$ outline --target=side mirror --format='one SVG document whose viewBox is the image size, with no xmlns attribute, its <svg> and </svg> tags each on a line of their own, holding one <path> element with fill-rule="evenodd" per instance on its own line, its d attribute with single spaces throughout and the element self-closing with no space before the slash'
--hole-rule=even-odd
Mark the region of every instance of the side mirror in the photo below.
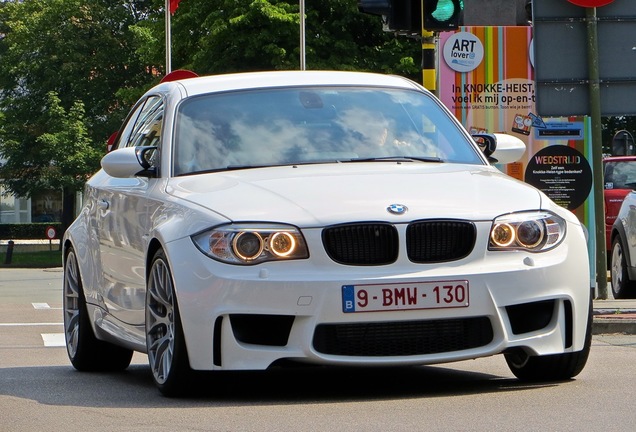
<svg viewBox="0 0 636 432">
<path fill-rule="evenodd" d="M 493 134 L 480 133 L 472 135 L 473 139 L 477 144 L 480 149 L 488 159 L 491 162 L 493 162 L 491 156 L 495 152 L 497 145 L 497 137 Z"/>
<path fill-rule="evenodd" d="M 148 177 L 154 177 L 156 174 L 156 169 L 153 165 L 155 156 L 157 151 L 157 147 L 151 146 L 146 147 L 129 147 L 121 148 L 111 151 L 102 158 L 101 163 L 102 169 L 109 175 L 116 178 L 130 178 L 139 176 Z"/>
<path fill-rule="evenodd" d="M 487 158 L 492 163 L 506 164 L 518 161 L 522 157 L 526 150 L 525 144 L 522 140 L 511 135 L 494 133 L 496 134 L 476 134 L 472 135 L 474 140 Z"/>
</svg>

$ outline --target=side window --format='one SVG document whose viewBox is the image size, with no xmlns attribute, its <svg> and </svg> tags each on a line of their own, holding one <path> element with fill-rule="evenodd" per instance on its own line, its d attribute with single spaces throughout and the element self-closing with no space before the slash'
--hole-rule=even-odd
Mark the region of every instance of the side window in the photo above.
<svg viewBox="0 0 636 432">
<path fill-rule="evenodd" d="M 164 107 L 161 97 L 157 96 L 150 96 L 143 104 L 139 106 L 139 110 L 135 112 L 126 126 L 118 147 L 131 147 L 144 146 L 159 147 L 161 143 L 161 136 Z M 151 166 L 157 166 L 158 151 L 154 150 L 149 152 L 144 152 L 144 157 Z"/>
<path fill-rule="evenodd" d="M 160 142 L 164 108 L 161 97 L 154 96 L 147 99 L 139 116 L 132 130 L 130 137 L 126 146 L 159 146 Z"/>
<path fill-rule="evenodd" d="M 145 105 L 145 103 L 140 103 L 133 108 L 122 126 L 121 131 L 112 149 L 126 147 L 128 142 L 130 138 L 131 133 Z"/>
</svg>

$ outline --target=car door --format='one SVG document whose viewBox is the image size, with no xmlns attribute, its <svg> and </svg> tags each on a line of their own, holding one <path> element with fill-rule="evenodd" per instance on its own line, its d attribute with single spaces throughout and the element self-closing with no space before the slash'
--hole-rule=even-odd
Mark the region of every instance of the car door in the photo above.
<svg viewBox="0 0 636 432">
<path fill-rule="evenodd" d="M 144 321 L 145 289 L 145 253 L 149 232 L 148 192 L 152 186 L 153 178 L 139 176 L 132 178 L 114 178 L 106 175 L 103 185 L 97 193 L 97 207 L 99 207 L 98 232 L 101 263 L 101 283 L 102 301 L 110 315 L 120 321 L 133 325 L 142 325 Z M 161 136 L 163 122 L 164 104 L 161 96 L 151 96 L 138 105 L 125 126 L 116 148 L 143 146 L 160 146 Z"/>
</svg>

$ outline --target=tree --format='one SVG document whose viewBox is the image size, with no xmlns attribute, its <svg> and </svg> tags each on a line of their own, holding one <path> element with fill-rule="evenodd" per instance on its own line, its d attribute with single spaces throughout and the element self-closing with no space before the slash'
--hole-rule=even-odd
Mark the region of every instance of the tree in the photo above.
<svg viewBox="0 0 636 432">
<path fill-rule="evenodd" d="M 206 74 L 266 70 L 299 69 L 300 63 L 299 1 L 263 0 L 183 0 L 172 18 L 172 63 L 175 68 L 190 69 L 200 74 Z M 422 45 L 417 41 L 382 31 L 381 18 L 358 12 L 356 0 L 306 0 L 306 61 L 308 69 L 360 70 L 400 74 L 416 80 L 421 80 L 420 58 Z M 156 14 L 132 27 L 140 44 L 144 46 L 143 59 L 149 64 L 162 65 L 164 61 L 164 26 L 162 17 Z M 162 0 L 154 0 L 159 14 Z"/>
<path fill-rule="evenodd" d="M 17 196 L 28 197 L 43 188 L 64 190 L 63 222 L 69 223 L 73 216 L 74 193 L 81 188 L 88 175 L 99 168 L 99 155 L 104 154 L 106 139 L 120 124 L 131 103 L 155 77 L 152 70 L 140 61 L 129 26 L 148 16 L 151 0 L 25 0 L 21 2 L 0 2 L 0 113 L 5 117 L 0 127 L 0 180 L 7 190 Z"/>
<path fill-rule="evenodd" d="M 24 0 L 0 2 L 0 118 L 0 180 L 9 192 L 26 197 L 43 188 L 62 188 L 67 199 L 71 197 L 90 173 L 98 169 L 99 155 L 103 153 L 107 137 L 118 128 L 132 103 L 163 74 L 165 55 L 164 0 Z M 280 69 L 299 69 L 299 1 L 263 0 L 184 0 L 172 19 L 173 65 L 203 74 Z M 383 32 L 380 18 L 360 13 L 355 0 L 306 0 L 306 56 L 308 69 L 366 70 L 401 74 L 418 80 L 420 71 L 414 59 L 419 58 L 421 48 L 418 42 Z M 69 222 L 73 213 L 65 202 L 64 222 Z"/>
<path fill-rule="evenodd" d="M 45 99 L 48 91 L 54 91 L 59 95 L 62 105 L 68 109 L 75 101 L 80 100 L 84 103 L 90 135 L 94 140 L 104 140 L 120 124 L 122 111 L 128 110 L 129 100 L 124 107 L 116 95 L 120 89 L 141 87 L 152 79 L 152 73 L 138 58 L 132 35 L 127 28 L 148 15 L 151 0 L 134 1 L 90 0 L 27 0 L 19 3 L 5 3 L 0 10 L 0 17 L 6 36 L 2 41 L 0 69 L 0 97 L 1 101 L 29 100 L 35 105 Z M 117 123 L 109 114 L 117 112 Z"/>
<path fill-rule="evenodd" d="M 75 192 L 81 189 L 86 180 L 94 171 L 103 153 L 93 145 L 86 128 L 84 108 L 82 102 L 76 102 L 67 112 L 61 105 L 61 101 L 55 92 L 49 92 L 42 110 L 35 118 L 23 119 L 11 118 L 5 115 L 5 121 L 0 131 L 2 142 L 0 155 L 7 159 L 0 167 L 0 177 L 6 187 L 16 195 L 27 197 L 36 191 L 45 190 L 63 190 L 63 203 L 64 207 L 62 225 L 66 228 L 72 220 Z M 32 136 L 29 131 L 47 124 L 47 131 L 37 136 Z M 30 140 L 25 140 L 24 136 L 31 136 Z"/>
</svg>

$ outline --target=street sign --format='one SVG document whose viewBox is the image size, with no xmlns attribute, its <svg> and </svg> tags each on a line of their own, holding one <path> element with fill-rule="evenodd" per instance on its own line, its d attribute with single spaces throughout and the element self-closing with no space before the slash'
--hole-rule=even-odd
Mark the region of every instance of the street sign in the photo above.
<svg viewBox="0 0 636 432">
<path fill-rule="evenodd" d="M 569 2 L 582 7 L 601 7 L 613 2 L 615 0 L 568 0 Z"/>
<path fill-rule="evenodd" d="M 55 238 L 57 233 L 56 232 L 55 228 L 52 226 L 48 226 L 46 229 L 46 237 L 50 240 L 54 239 Z"/>
<path fill-rule="evenodd" d="M 538 115 L 546 117 L 553 116 L 590 115 L 590 88 L 587 42 L 588 44 L 586 10 L 568 1 L 542 0 L 533 0 L 535 78 Z M 605 0 L 576 0 L 577 4 L 608 3 L 603 7 L 596 10 L 598 39 L 598 61 L 601 108 L 602 116 L 636 115 L 636 62 L 636 43 L 630 35 L 636 34 L 636 0 L 615 0 L 609 3 Z"/>
</svg>

